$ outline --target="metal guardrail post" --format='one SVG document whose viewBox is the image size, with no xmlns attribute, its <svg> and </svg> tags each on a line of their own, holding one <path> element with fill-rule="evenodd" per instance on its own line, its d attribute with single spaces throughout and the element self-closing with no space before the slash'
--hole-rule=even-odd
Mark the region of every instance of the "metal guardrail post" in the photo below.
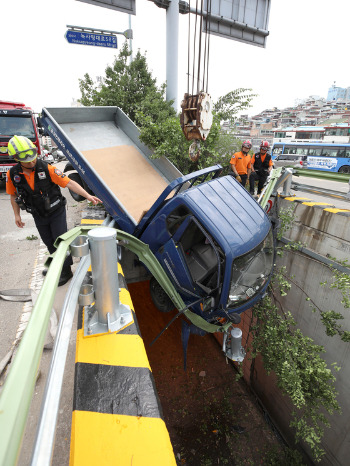
<svg viewBox="0 0 350 466">
<path fill-rule="evenodd" d="M 131 309 L 127 306 L 120 303 L 119 296 L 118 261 L 117 243 L 116 238 L 117 233 L 115 229 L 107 227 L 101 227 L 88 233 L 88 241 L 90 249 L 93 286 L 86 285 L 82 287 L 79 299 L 81 304 L 85 305 L 84 312 L 84 335 L 95 335 L 119 330 L 128 324 L 133 320 Z"/>
<path fill-rule="evenodd" d="M 264 210 L 267 204 L 267 203 L 273 192 L 275 192 L 277 188 L 276 186 L 280 178 L 282 168 L 280 166 L 279 168 L 272 170 L 271 174 L 270 175 L 270 179 L 267 184 L 264 188 L 258 200 L 258 202 Z"/>
<path fill-rule="evenodd" d="M 287 197 L 291 195 L 292 180 L 292 176 L 293 170 L 290 168 L 286 168 L 284 173 L 286 176 L 283 185 L 283 190 L 281 194 L 283 197 Z"/>
</svg>

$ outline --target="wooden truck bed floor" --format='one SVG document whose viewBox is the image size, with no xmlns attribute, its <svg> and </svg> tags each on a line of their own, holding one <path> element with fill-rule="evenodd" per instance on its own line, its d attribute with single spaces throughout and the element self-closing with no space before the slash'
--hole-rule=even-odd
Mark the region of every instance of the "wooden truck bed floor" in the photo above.
<svg viewBox="0 0 350 466">
<path fill-rule="evenodd" d="M 137 221 L 138 223 L 144 212 L 148 210 L 167 186 L 167 183 L 134 146 L 128 145 L 122 145 L 118 146 L 82 151 L 84 156 L 104 182 L 121 202 L 131 216 Z"/>
</svg>

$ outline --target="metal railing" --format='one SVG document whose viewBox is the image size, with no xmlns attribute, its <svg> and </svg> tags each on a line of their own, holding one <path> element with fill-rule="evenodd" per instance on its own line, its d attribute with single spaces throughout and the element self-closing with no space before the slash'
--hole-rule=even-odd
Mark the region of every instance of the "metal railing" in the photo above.
<svg viewBox="0 0 350 466">
<path fill-rule="evenodd" d="M 87 228 L 78 227 L 61 236 L 57 249 L 52 260 L 52 264 L 48 271 L 17 352 L 14 358 L 11 369 L 6 380 L 0 396 L 0 466 L 7 466 L 16 464 L 34 389 L 46 333 L 57 286 L 62 268 L 70 244 L 79 234 L 96 226 Z"/>
<path fill-rule="evenodd" d="M 302 169 L 297 169 L 289 167 L 280 167 L 271 171 L 271 175 L 258 200 L 259 204 L 264 208 L 265 208 L 270 197 L 276 195 L 278 189 L 282 186 L 283 188 L 281 194 L 282 197 L 292 196 L 291 190 L 298 190 L 312 193 L 320 195 L 325 195 L 340 200 L 350 201 L 350 174 L 332 173 L 322 171 Z M 295 176 L 302 176 L 330 181 L 338 181 L 349 184 L 349 192 L 347 193 L 330 189 L 295 182 L 292 178 L 293 174 Z"/>
<path fill-rule="evenodd" d="M 350 178 L 350 174 L 334 172 L 330 172 L 318 170 L 304 169 L 294 168 L 293 171 L 293 175 L 296 176 L 302 176 L 320 179 L 332 181 L 342 182 L 349 183 Z"/>
</svg>

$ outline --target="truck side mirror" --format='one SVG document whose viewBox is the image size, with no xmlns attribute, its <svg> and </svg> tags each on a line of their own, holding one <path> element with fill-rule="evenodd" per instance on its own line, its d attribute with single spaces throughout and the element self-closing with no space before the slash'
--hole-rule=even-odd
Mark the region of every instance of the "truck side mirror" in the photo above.
<svg viewBox="0 0 350 466">
<path fill-rule="evenodd" d="M 44 134 L 45 136 L 45 129 L 44 129 L 42 124 L 41 119 L 40 117 L 37 117 L 37 122 L 38 130 L 39 134 L 43 136 Z"/>
</svg>

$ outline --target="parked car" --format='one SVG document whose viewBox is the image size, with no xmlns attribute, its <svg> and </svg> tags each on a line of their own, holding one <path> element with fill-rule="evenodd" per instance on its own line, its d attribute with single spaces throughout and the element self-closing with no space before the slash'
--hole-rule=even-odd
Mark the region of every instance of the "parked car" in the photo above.
<svg viewBox="0 0 350 466">
<path fill-rule="evenodd" d="M 274 166 L 274 168 L 282 167 L 303 168 L 307 168 L 307 156 L 305 155 L 291 154 L 280 154 L 273 160 Z"/>
</svg>

